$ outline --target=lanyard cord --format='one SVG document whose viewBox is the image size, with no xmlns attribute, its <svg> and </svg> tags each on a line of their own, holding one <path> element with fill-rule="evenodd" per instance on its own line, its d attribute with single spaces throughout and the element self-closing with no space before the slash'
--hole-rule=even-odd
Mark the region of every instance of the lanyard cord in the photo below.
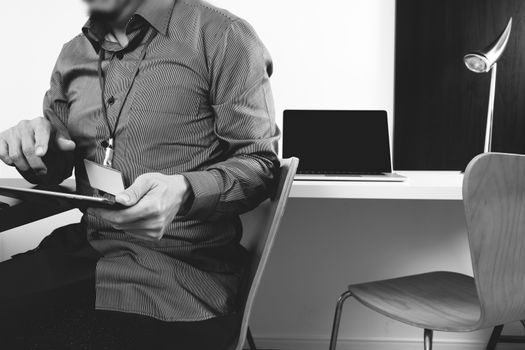
<svg viewBox="0 0 525 350">
<path fill-rule="evenodd" d="M 101 90 L 101 97 L 103 113 L 105 119 L 107 124 L 110 135 L 110 140 L 109 144 L 104 147 L 113 147 L 113 143 L 116 133 L 118 125 L 123 109 L 125 103 L 128 97 L 133 85 L 136 78 L 139 72 L 139 68 L 146 55 L 148 47 L 156 36 L 157 32 L 153 29 L 153 31 L 147 40 L 144 46 L 140 56 L 136 64 L 133 74 L 132 79 L 126 91 L 118 112 L 116 121 L 114 126 L 112 129 L 111 127 L 108 115 L 105 97 L 106 85 L 106 77 L 102 69 L 102 63 L 105 58 L 105 51 L 102 47 L 100 50 L 98 64 L 98 74 Z"/>
</svg>

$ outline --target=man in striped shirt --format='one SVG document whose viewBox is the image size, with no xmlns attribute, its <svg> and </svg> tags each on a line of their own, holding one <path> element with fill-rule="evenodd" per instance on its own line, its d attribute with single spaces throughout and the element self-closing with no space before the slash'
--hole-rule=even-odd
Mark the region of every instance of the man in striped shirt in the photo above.
<svg viewBox="0 0 525 350">
<path fill-rule="evenodd" d="M 57 229 L 35 249 L 0 264 L 0 277 L 4 287 L 0 291 L 0 338 L 13 348 L 94 349 L 140 348 L 217 350 L 225 347 L 234 338 L 239 322 L 237 315 L 239 295 L 247 254 L 240 244 L 241 230 L 239 215 L 254 208 L 271 193 L 278 165 L 276 146 L 279 134 L 274 121 L 273 103 L 269 81 L 273 67 L 268 52 L 250 25 L 234 15 L 199 0 L 86 0 L 91 16 L 79 35 L 63 46 L 52 74 L 50 88 L 44 99 L 44 117 L 22 122 L 0 134 L 0 157 L 5 163 L 16 167 L 32 183 L 58 184 L 75 172 L 78 192 L 93 196 L 83 163 L 84 159 L 103 164 L 108 146 L 112 146 L 112 167 L 121 171 L 127 189 L 115 197 L 126 208 L 121 210 L 87 209 L 80 223 Z"/>
</svg>

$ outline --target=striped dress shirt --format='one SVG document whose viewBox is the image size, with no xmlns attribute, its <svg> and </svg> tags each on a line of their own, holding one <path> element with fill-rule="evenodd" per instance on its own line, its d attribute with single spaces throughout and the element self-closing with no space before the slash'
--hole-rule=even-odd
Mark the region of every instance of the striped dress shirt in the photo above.
<svg viewBox="0 0 525 350">
<path fill-rule="evenodd" d="M 193 193 L 193 200 L 173 221 L 160 241 L 151 242 L 136 239 L 85 213 L 83 217 L 90 243 L 102 255 L 96 270 L 96 308 L 141 314 L 167 321 L 197 321 L 235 312 L 247 254 L 240 244 L 242 228 L 239 215 L 254 208 L 271 193 L 278 164 L 276 149 L 279 133 L 274 120 L 274 110 L 269 80 L 272 70 L 269 54 L 251 26 L 244 20 L 199 0 L 145 0 L 127 26 L 129 45 L 123 47 L 109 40 L 103 26 L 92 18 L 83 28 L 83 33 L 64 45 L 52 74 L 51 85 L 44 102 L 44 116 L 57 127 L 66 127 L 77 146 L 72 157 L 49 153 L 55 183 L 71 175 L 74 168 L 79 193 L 90 195 L 94 193 L 87 180 L 83 158 L 102 163 L 104 156 L 103 142 L 109 138 L 109 131 L 102 111 L 101 92 L 97 72 L 100 48 L 104 48 L 103 71 L 106 77 L 105 100 L 110 125 L 114 126 L 121 103 L 123 110 L 116 132 L 113 167 L 121 171 L 127 187 L 141 174 L 158 172 L 169 175 L 182 174 L 189 180 Z M 157 33 L 147 50 L 128 98 L 123 98 L 143 48 L 152 30 Z"/>
</svg>

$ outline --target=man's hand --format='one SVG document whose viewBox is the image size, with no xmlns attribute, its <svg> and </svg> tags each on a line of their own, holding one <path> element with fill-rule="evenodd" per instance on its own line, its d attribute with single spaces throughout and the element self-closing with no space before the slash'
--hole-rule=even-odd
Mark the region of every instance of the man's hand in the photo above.
<svg viewBox="0 0 525 350">
<path fill-rule="evenodd" d="M 26 120 L 22 121 L 15 126 L 1 133 L 0 134 L 0 159 L 8 165 L 15 166 L 20 172 L 27 172 L 31 170 L 38 175 L 45 175 L 47 172 L 47 168 L 42 159 L 47 154 L 51 140 L 59 151 L 73 151 L 75 148 L 75 143 L 71 140 L 67 131 L 65 128 L 60 130 L 55 129 L 47 119 L 40 117 L 32 120 Z"/>
<path fill-rule="evenodd" d="M 149 240 L 160 240 L 169 224 L 171 224 L 181 207 L 188 199 L 191 193 L 190 186 L 185 177 L 181 175 L 166 175 L 158 173 L 150 173 L 139 176 L 129 188 L 116 196 L 116 202 L 130 207 L 122 210 L 101 209 L 90 208 L 88 212 L 102 220 L 107 222 L 113 227 L 137 238 Z"/>
</svg>

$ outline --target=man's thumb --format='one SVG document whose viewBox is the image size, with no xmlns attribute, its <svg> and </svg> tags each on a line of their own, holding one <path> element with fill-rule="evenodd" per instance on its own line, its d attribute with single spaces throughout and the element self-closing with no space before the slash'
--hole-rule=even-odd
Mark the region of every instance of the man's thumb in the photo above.
<svg viewBox="0 0 525 350">
<path fill-rule="evenodd" d="M 143 178 L 139 176 L 131 186 L 121 193 L 117 194 L 115 198 L 117 202 L 127 206 L 132 206 L 136 204 L 149 190 L 149 186 L 147 186 L 147 182 Z"/>
<path fill-rule="evenodd" d="M 76 145 L 70 138 L 68 132 L 58 131 L 57 130 L 55 138 L 56 144 L 59 150 L 64 151 L 72 151 L 75 149 Z"/>
</svg>

